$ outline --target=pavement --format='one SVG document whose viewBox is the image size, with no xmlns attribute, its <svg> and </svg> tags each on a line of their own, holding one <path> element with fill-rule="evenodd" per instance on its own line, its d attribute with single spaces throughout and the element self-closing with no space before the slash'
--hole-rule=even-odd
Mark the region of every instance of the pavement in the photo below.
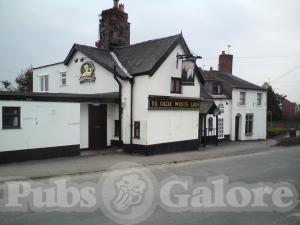
<svg viewBox="0 0 300 225">
<path fill-rule="evenodd" d="M 300 192 L 300 146 L 267 148 L 271 143 L 267 141 L 266 142 L 236 143 L 224 144 L 216 148 L 210 147 L 201 152 L 172 154 L 150 157 L 146 158 L 153 161 L 157 160 L 161 157 L 164 159 L 169 158 L 169 161 L 174 158 L 189 159 L 193 155 L 200 158 L 204 155 L 216 156 L 218 152 L 228 155 L 236 149 L 235 153 L 243 153 L 248 152 L 247 154 L 221 158 L 204 160 L 197 160 L 174 164 L 168 164 L 151 166 L 147 167 L 153 175 L 157 183 L 168 178 L 178 176 L 189 176 L 196 182 L 203 182 L 208 178 L 215 176 L 224 175 L 228 177 L 230 184 L 242 182 L 250 185 L 261 184 L 261 182 L 270 182 L 276 184 L 280 182 L 287 182 L 293 185 L 299 194 Z M 156 224 L 171 225 L 197 225 L 201 224 L 222 225 L 255 225 L 259 224 L 270 225 L 300 225 L 300 204 L 294 208 L 284 212 L 272 211 L 244 211 L 228 212 L 215 210 L 211 212 L 194 212 L 190 210 L 178 213 L 166 209 L 159 206 L 160 198 L 160 189 L 146 189 L 149 191 L 154 190 L 156 198 L 151 202 L 144 201 L 144 204 L 153 204 L 156 210 L 141 221 L 138 225 L 152 225 Z M 45 211 L 5 212 L 0 212 L 0 225 L 55 225 L 59 224 L 68 225 L 81 225 L 85 224 L 92 225 L 117 225 L 106 214 L 112 211 L 108 209 L 102 208 L 98 210 L 89 212 L 77 212 Z M 84 175 L 72 176 L 71 180 L 77 184 L 82 184 L 88 182 L 98 182 L 103 173 L 93 173 Z M 117 176 L 123 171 L 115 171 L 109 176 L 113 177 Z M 37 180 L 32 181 L 36 184 L 43 182 L 48 183 L 47 178 L 45 181 Z M 137 159 L 136 156 L 126 156 L 126 159 Z M 254 149 L 261 153 L 250 154 Z M 179 188 L 186 193 L 190 193 L 190 191 Z M 105 160 L 95 160 L 94 162 L 104 162 Z M 264 151 L 267 149 L 274 149 L 274 151 Z M 127 172 L 134 171 L 134 169 L 128 169 Z M 144 157 L 137 157 L 141 160 Z M 137 212 L 140 208 L 135 208 Z M 143 206 L 142 204 L 135 207 Z"/>
<path fill-rule="evenodd" d="M 113 151 L 93 156 L 81 156 L 66 158 L 60 158 L 41 160 L 4 164 L 0 165 L 0 182 L 15 180 L 34 179 L 50 178 L 58 176 L 86 174 L 96 172 L 108 171 L 113 166 L 118 169 L 118 164 L 124 162 L 133 162 L 143 166 L 167 164 L 172 164 L 192 161 L 209 159 L 226 157 L 238 155 L 250 154 L 274 150 L 279 147 L 274 147 L 276 140 L 263 140 L 261 141 L 237 142 L 228 142 L 220 143 L 219 146 L 208 146 L 205 148 L 201 147 L 198 151 L 183 152 L 149 156 L 143 156 L 126 154 L 121 151 Z"/>
</svg>

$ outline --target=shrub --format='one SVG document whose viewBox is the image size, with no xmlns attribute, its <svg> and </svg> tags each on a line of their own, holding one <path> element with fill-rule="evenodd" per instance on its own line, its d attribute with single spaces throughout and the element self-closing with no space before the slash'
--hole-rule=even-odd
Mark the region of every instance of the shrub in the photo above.
<svg viewBox="0 0 300 225">
<path fill-rule="evenodd" d="M 267 137 L 270 138 L 275 137 L 281 135 L 287 134 L 288 132 L 288 128 L 268 128 L 267 131 Z"/>
<path fill-rule="evenodd" d="M 300 145 L 300 136 L 296 137 L 285 138 L 280 140 L 279 141 L 276 145 L 279 146 L 287 146 Z"/>
</svg>

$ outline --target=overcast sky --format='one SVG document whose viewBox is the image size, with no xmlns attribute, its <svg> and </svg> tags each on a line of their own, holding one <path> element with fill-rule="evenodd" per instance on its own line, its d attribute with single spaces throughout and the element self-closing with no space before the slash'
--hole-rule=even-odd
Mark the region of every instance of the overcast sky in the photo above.
<svg viewBox="0 0 300 225">
<path fill-rule="evenodd" d="M 131 43 L 134 43 L 176 34 L 182 32 L 191 50 L 196 54 L 200 55 L 204 58 L 197 63 L 207 69 L 211 66 L 217 69 L 218 57 L 222 50 L 227 50 L 227 44 L 231 45 L 230 53 L 234 55 L 233 73 L 242 78 L 260 85 L 264 82 L 270 80 L 273 87 L 278 93 L 286 94 L 293 101 L 300 102 L 300 0 L 294 0 L 190 0 L 123 0 L 131 25 Z M 30 65 L 37 66 L 63 61 L 74 42 L 93 46 L 98 37 L 98 15 L 103 10 L 112 7 L 112 0 L 90 0 L 86 1 L 78 0 L 0 0 L 0 80 L 14 80 L 16 74 Z"/>
</svg>

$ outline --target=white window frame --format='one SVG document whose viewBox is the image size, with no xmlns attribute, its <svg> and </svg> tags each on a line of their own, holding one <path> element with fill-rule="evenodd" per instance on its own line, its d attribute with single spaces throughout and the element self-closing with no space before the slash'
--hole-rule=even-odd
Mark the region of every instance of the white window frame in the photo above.
<svg viewBox="0 0 300 225">
<path fill-rule="evenodd" d="M 218 118 L 218 139 L 223 139 L 224 137 L 224 118 Z"/>
<path fill-rule="evenodd" d="M 257 93 L 257 106 L 262 106 L 262 102 L 263 94 L 261 93 Z M 259 98 L 259 96 L 260 96 L 260 97 Z"/>
<path fill-rule="evenodd" d="M 239 101 L 239 105 L 241 106 L 245 106 L 246 104 L 246 92 L 240 92 Z M 242 97 L 244 94 L 244 98 L 242 100 Z"/>
<path fill-rule="evenodd" d="M 49 90 L 49 75 L 41 75 L 43 76 L 39 76 L 40 84 L 40 91 L 43 92 L 48 92 Z M 46 81 L 47 79 L 47 83 Z"/>
<path fill-rule="evenodd" d="M 253 135 L 254 123 L 254 114 L 252 113 L 248 113 L 247 115 L 246 113 L 245 124 L 245 135 L 249 136 Z M 251 127 L 250 129 L 250 125 L 251 123 Z M 250 117 L 252 118 L 249 118 Z"/>
<path fill-rule="evenodd" d="M 61 86 L 67 86 L 67 73 L 65 72 L 61 72 L 60 75 L 60 82 Z"/>
</svg>

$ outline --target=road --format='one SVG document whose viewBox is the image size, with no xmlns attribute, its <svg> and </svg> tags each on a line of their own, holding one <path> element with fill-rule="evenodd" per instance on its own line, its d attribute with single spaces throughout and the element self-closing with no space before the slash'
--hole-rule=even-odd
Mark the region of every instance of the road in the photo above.
<svg viewBox="0 0 300 225">
<path fill-rule="evenodd" d="M 194 162 L 170 165 L 152 166 L 147 168 L 154 174 L 157 182 L 174 175 L 181 176 L 191 176 L 196 180 L 205 181 L 207 177 L 222 175 L 228 176 L 230 182 L 243 182 L 253 184 L 261 182 L 270 182 L 274 183 L 283 182 L 288 182 L 294 185 L 300 194 L 300 147 L 281 148 L 277 148 L 275 151 L 271 151 L 255 154 L 229 157 L 218 159 L 205 160 Z M 300 205 L 291 211 L 283 213 L 275 212 L 200 212 L 193 212 L 189 211 L 181 213 L 173 213 L 157 207 L 153 214 L 145 221 L 141 222 L 142 225 L 160 224 L 167 225 L 198 224 L 229 225 L 254 225 L 258 224 L 287 225 L 300 224 Z M 0 225 L 55 225 L 59 224 L 66 225 L 83 225 L 116 224 L 105 216 L 100 209 L 96 211 L 88 213 L 79 213 L 71 212 L 69 213 L 55 212 L 48 213 L 44 212 L 30 212 L 22 213 L 18 212 L 0 213 Z M 76 176 L 72 178 L 74 182 L 91 182 L 99 180 L 99 174 L 95 174 Z M 44 181 L 35 181 L 39 183 Z"/>
</svg>

